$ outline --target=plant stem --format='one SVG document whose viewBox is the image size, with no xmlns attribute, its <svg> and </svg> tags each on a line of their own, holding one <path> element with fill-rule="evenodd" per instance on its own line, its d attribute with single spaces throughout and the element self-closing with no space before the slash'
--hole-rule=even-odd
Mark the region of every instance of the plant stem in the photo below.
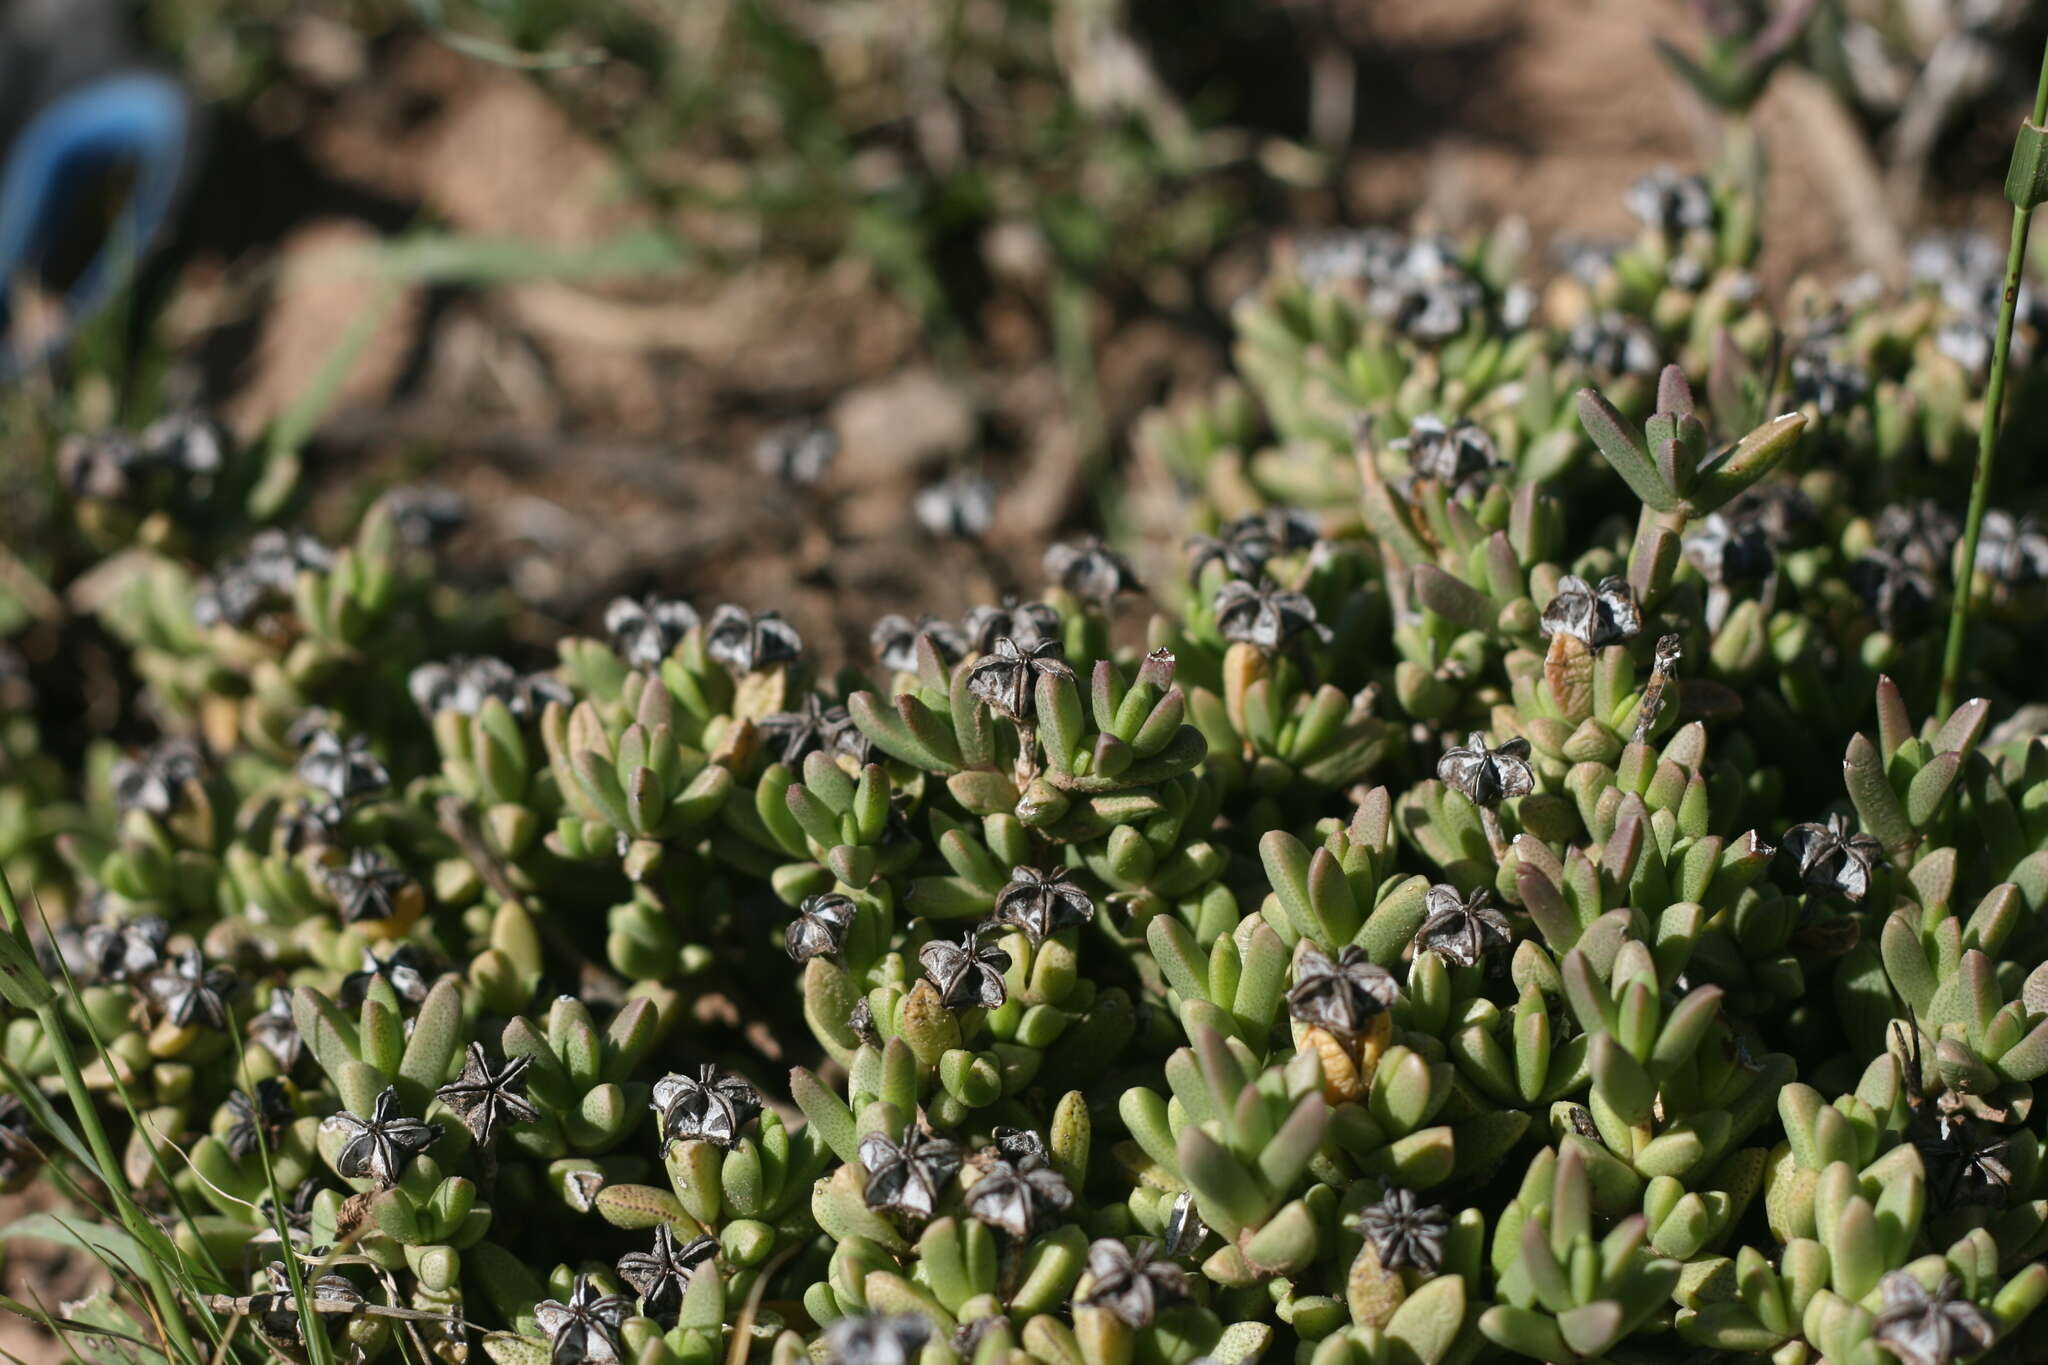
<svg viewBox="0 0 2048 1365">
<path fill-rule="evenodd" d="M 184 1309 L 159 1257 L 152 1252 L 150 1234 L 156 1231 L 132 1197 L 125 1175 L 76 1061 L 59 1007 L 54 1000 L 34 1008 L 47 1038 L 63 1084 L 73 1104 L 77 1119 L 124 1225 L 136 1239 L 142 1262 L 141 1268 L 156 1303 L 163 1330 L 176 1356 L 195 1365 L 205 1359 L 198 1351 L 185 1320 Z M 0 873 L 0 916 L 5 930 L 26 948 L 28 944 L 23 918 L 5 875 Z"/>
<path fill-rule="evenodd" d="M 2031 208 L 2015 203 L 1999 318 L 1980 426 L 1978 450 L 1964 532 L 1961 563 L 1952 604 L 1942 668 L 1937 715 L 1948 716 L 1955 703 L 1976 575 L 1976 558 L 1992 475 L 2020 283 L 2031 219 Z M 2038 127 L 2048 120 L 2048 47 L 2044 51 L 2031 122 Z"/>
</svg>

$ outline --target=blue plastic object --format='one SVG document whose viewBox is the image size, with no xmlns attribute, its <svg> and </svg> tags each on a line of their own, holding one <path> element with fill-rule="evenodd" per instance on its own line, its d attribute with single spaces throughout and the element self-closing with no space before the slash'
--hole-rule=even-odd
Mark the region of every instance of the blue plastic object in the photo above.
<svg viewBox="0 0 2048 1365">
<path fill-rule="evenodd" d="M 91 193 L 113 172 L 125 172 L 131 177 L 125 198 L 102 243 L 70 287 L 66 299 L 68 329 L 90 315 L 123 282 L 130 268 L 163 226 L 178 199 L 193 133 L 193 110 L 183 90 L 169 77 L 147 71 L 122 71 L 70 88 L 32 116 L 15 138 L 0 169 L 0 285 L 37 266 L 57 248 L 81 196 Z M 4 342 L 11 327 L 6 290 L 0 287 L 0 377 L 26 359 Z M 64 342 L 61 335 L 44 346 L 43 354 Z"/>
</svg>

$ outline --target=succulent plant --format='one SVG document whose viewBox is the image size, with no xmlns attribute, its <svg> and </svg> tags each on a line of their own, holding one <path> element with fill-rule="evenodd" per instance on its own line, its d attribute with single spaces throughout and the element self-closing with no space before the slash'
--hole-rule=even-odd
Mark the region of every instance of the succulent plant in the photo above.
<svg viewBox="0 0 2048 1365">
<path fill-rule="evenodd" d="M 0 1182 L 132 1189 L 144 1245 L 223 1272 L 179 1308 L 246 1314 L 269 1349 L 317 1352 L 308 1316 L 349 1359 L 449 1359 L 973 1365 L 1442 1365 L 1720 1359 L 1942 1365 L 2024 1348 L 2048 1286 L 2048 1132 L 2033 1093 L 2048 1074 L 2048 747 L 2032 668 L 2045 613 L 2039 501 L 2015 485 L 1968 563 L 1952 502 L 1996 273 L 1944 244 L 1909 297 L 1805 285 L 1774 299 L 1753 278 L 1755 209 L 1741 176 L 1670 173 L 1631 188 L 1637 236 L 1526 280 L 1511 233 L 1466 241 L 1371 230 L 1293 242 L 1235 314 L 1239 377 L 1145 420 L 1137 442 L 1186 500 L 1156 601 L 1132 600 L 1145 547 L 1076 542 L 1046 557 L 1044 597 L 1002 596 L 951 625 L 904 604 L 866 630 L 870 660 L 828 676 L 773 610 L 622 597 L 539 672 L 511 662 L 531 646 L 446 567 L 435 514 L 386 496 L 331 547 L 265 516 L 196 517 L 254 459 L 199 423 L 89 437 L 46 463 L 114 584 L 91 599 L 162 741 L 94 741 L 76 774 L 37 735 L 35 651 L 0 669 L 0 862 L 49 919 L 0 936 Z M 1747 107 L 1784 34 L 1734 4 L 1683 72 L 1726 109 Z M 1921 627 L 1969 583 L 1984 607 L 1961 664 L 1982 698 L 1935 710 L 1943 661 Z M 958 480 L 923 500 L 935 533 L 980 536 L 993 524 L 990 489 Z M 812 433 L 769 442 L 770 473 L 809 491 L 824 449 Z M 125 1326 L 176 1333 L 157 1301 Z"/>
</svg>

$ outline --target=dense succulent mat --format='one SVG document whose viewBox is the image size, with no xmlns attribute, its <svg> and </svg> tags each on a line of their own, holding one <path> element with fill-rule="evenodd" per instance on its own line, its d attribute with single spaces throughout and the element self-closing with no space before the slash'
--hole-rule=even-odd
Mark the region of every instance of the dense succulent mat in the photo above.
<svg viewBox="0 0 2048 1365">
<path fill-rule="evenodd" d="M 1998 268 L 1966 240 L 1929 242 L 1905 295 L 1857 284 L 1760 298 L 1746 195 L 1672 174 L 1637 187 L 1638 240 L 1581 252 L 1541 290 L 1521 282 L 1512 233 L 1466 244 L 1373 231 L 1305 242 L 1238 314 L 1240 382 L 1148 422 L 1142 447 L 1187 493 L 1187 576 L 1153 585 L 1147 624 L 1131 563 L 1096 541 L 1055 548 L 1040 598 L 876 623 L 874 670 L 820 678 L 774 611 L 625 598 L 538 671 L 501 661 L 502 604 L 444 585 L 436 499 L 387 496 L 341 547 L 262 521 L 281 501 L 260 451 L 235 451 L 201 418 L 75 438 L 55 457 L 61 513 L 100 555 L 90 592 L 165 738 L 69 775 L 38 747 L 32 667 L 9 681 L 0 847 L 41 962 L 7 952 L 5 1170 L 96 1198 L 67 1090 L 92 1090 L 151 1235 L 93 1234 L 110 1263 L 174 1265 L 197 1340 L 309 1358 L 833 1362 L 1410 1365 L 1521 1357 L 1549 1362 L 2038 1360 L 2048 1209 L 2032 1084 L 2048 1070 L 2048 765 L 2037 678 L 2048 539 L 2024 509 L 1997 513 L 1965 565 L 1955 516 L 1986 375 Z M 1965 704 L 1932 716 L 1943 616 L 1959 570 L 1980 585 Z M 2024 383 L 2010 441 L 2039 428 L 2039 397 Z"/>
</svg>

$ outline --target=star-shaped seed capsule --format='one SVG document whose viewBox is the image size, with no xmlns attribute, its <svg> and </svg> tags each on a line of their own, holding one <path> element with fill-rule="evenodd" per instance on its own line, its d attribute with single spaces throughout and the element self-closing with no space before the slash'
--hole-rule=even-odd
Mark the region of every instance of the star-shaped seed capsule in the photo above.
<svg viewBox="0 0 2048 1365">
<path fill-rule="evenodd" d="M 1530 744 L 1526 739 L 1512 739 L 1496 748 L 1488 747 L 1483 733 L 1471 732 L 1464 746 L 1453 746 L 1444 753 L 1437 764 L 1437 777 L 1481 807 L 1494 808 L 1503 800 L 1529 795 L 1534 789 L 1535 775 L 1529 762 Z"/>
<path fill-rule="evenodd" d="M 699 1066 L 695 1077 L 673 1072 L 654 1083 L 651 1105 L 659 1115 L 663 1142 L 701 1140 L 728 1150 L 738 1141 L 743 1127 L 761 1112 L 762 1103 L 758 1092 L 742 1078 L 707 1064 Z"/>
<path fill-rule="evenodd" d="M 754 613 L 734 604 L 724 604 L 715 610 L 705 627 L 704 647 L 707 654 L 733 674 L 745 674 L 795 660 L 802 652 L 802 640 L 797 631 L 774 611 Z"/>
<path fill-rule="evenodd" d="M 914 622 L 901 614 L 891 613 L 879 619 L 870 632 L 870 644 L 878 663 L 890 672 L 913 673 L 918 670 L 918 643 L 927 640 L 942 663 L 949 666 L 957 662 L 968 650 L 968 639 L 959 628 L 937 617 L 925 616 Z"/>
<path fill-rule="evenodd" d="M 1064 661 L 1062 648 L 1057 640 L 1045 640 L 1026 648 L 1006 636 L 994 642 L 994 649 L 971 666 L 967 685 L 969 693 L 1013 722 L 1027 723 L 1035 716 L 1034 691 L 1039 677 L 1073 678 L 1073 671 Z"/>
<path fill-rule="evenodd" d="M 223 1140 L 230 1156 L 239 1162 L 261 1148 L 274 1150 L 280 1132 L 295 1116 L 285 1086 L 275 1077 L 257 1081 L 253 1094 L 240 1090 L 231 1091 L 224 1105 L 234 1119 Z"/>
<path fill-rule="evenodd" d="M 546 1300 L 534 1305 L 534 1319 L 550 1340 L 550 1365 L 611 1365 L 622 1358 L 621 1330 L 634 1305 L 625 1295 L 605 1295 L 588 1275 L 577 1275 L 568 1301 Z"/>
<path fill-rule="evenodd" d="M 81 937 L 87 970 L 100 981 L 121 982 L 137 980 L 156 970 L 162 963 L 168 932 L 167 922 L 154 914 L 123 921 L 94 923 L 86 927 Z"/>
<path fill-rule="evenodd" d="M 1329 642 L 1330 630 L 1318 622 L 1315 604 L 1303 593 L 1281 589 L 1269 582 L 1255 583 L 1234 579 L 1221 585 L 1211 603 L 1218 631 L 1227 642 L 1248 644 L 1266 655 L 1274 655 L 1300 641 Z"/>
<path fill-rule="evenodd" d="M 1093 536 L 1071 544 L 1054 544 L 1045 553 L 1042 565 L 1048 577 L 1076 596 L 1105 607 L 1116 595 L 1140 590 L 1141 586 L 1129 561 Z"/>
<path fill-rule="evenodd" d="M 995 1009 L 1001 1007 L 1007 995 L 1002 974 L 1012 965 L 1010 955 L 993 941 L 995 935 L 988 926 L 968 929 L 958 944 L 941 939 L 926 943 L 918 955 L 926 978 L 938 991 L 942 1002 L 948 1009 L 959 1010 L 976 1007 Z"/>
<path fill-rule="evenodd" d="M 1159 1307 L 1188 1297 L 1188 1275 L 1182 1267 L 1159 1257 L 1159 1243 L 1142 1239 L 1134 1246 L 1113 1238 L 1101 1238 L 1090 1245 L 1086 1264 L 1092 1284 L 1086 1294 L 1076 1299 L 1078 1305 L 1103 1308 L 1135 1331 L 1152 1326 Z"/>
<path fill-rule="evenodd" d="M 1001 1159 L 990 1163 L 981 1176 L 968 1191 L 964 1202 L 968 1213 L 977 1220 L 1004 1233 L 1017 1242 L 1025 1241 L 1065 1212 L 1073 1204 L 1073 1193 L 1064 1176 L 1048 1165 L 1029 1166 Z"/>
<path fill-rule="evenodd" d="M 718 1249 L 716 1239 L 702 1234 L 679 1245 L 669 1224 L 657 1226 L 653 1246 L 649 1251 L 626 1253 L 617 1263 L 618 1274 L 640 1295 L 644 1315 L 659 1320 L 673 1319 L 679 1310 L 691 1278 L 698 1268 L 713 1259 Z"/>
<path fill-rule="evenodd" d="M 1608 576 L 1595 585 L 1574 574 L 1561 577 L 1556 594 L 1541 613 L 1540 624 L 1543 636 L 1569 635 L 1590 648 L 1625 642 L 1642 631 L 1642 616 L 1633 588 L 1623 576 Z"/>
<path fill-rule="evenodd" d="M 227 1025 L 226 1001 L 239 987 L 233 973 L 224 968 L 207 968 L 198 949 L 185 949 L 143 980 L 144 989 L 159 1008 L 165 1021 L 177 1027 L 201 1026 L 223 1031 Z"/>
<path fill-rule="evenodd" d="M 1474 966 L 1491 950 L 1512 945 L 1512 926 L 1504 914 L 1493 906 L 1490 892 L 1481 887 L 1466 898 L 1449 885 L 1431 886 L 1425 896 L 1426 919 L 1413 939 L 1416 949 L 1434 951 L 1448 962 L 1465 967 Z"/>
<path fill-rule="evenodd" d="M 796 918 L 791 921 L 785 932 L 785 946 L 790 958 L 803 964 L 816 956 L 835 957 L 843 951 L 847 934 L 858 914 L 857 906 L 851 898 L 841 893 L 827 893 L 806 898 L 799 906 Z"/>
<path fill-rule="evenodd" d="M 344 924 L 378 923 L 400 916 L 404 895 L 413 885 L 411 877 L 374 849 L 360 846 L 352 850 L 346 862 L 338 866 L 324 866 L 319 870 L 322 880 L 335 901 Z"/>
<path fill-rule="evenodd" d="M 831 1365 L 914 1365 L 930 1337 L 930 1324 L 923 1315 L 915 1313 L 889 1315 L 871 1312 L 839 1318 L 831 1323 L 825 1334 L 826 1356 Z"/>
<path fill-rule="evenodd" d="M 331 731 L 322 729 L 312 734 L 297 763 L 296 772 L 301 781 L 333 802 L 345 805 L 383 792 L 391 785 L 388 771 L 370 750 L 367 739 L 359 735 L 351 736 L 345 741 Z"/>
<path fill-rule="evenodd" d="M 388 1087 L 379 1094 L 368 1119 L 343 1110 L 326 1121 L 347 1134 L 347 1141 L 334 1161 L 338 1173 L 348 1179 L 371 1178 L 384 1187 L 394 1186 L 411 1160 L 439 1139 L 442 1127 L 404 1115 L 396 1088 Z"/>
<path fill-rule="evenodd" d="M 906 1125 L 899 1139 L 892 1140 L 885 1134 L 871 1133 L 861 1139 L 857 1154 L 867 1174 L 865 1200 L 869 1208 L 890 1210 L 920 1221 L 930 1220 L 941 1201 L 944 1186 L 960 1168 L 963 1157 L 957 1144 L 925 1133 L 914 1122 Z"/>
<path fill-rule="evenodd" d="M 1950 1365 L 1961 1356 L 1974 1354 L 1992 1346 L 1998 1337 L 1998 1325 L 1983 1309 L 1961 1295 L 1961 1279 L 1947 1273 L 1931 1293 L 1907 1271 L 1898 1270 L 1887 1272 L 1879 1282 L 1883 1305 L 1876 1317 L 1870 1336 L 1905 1365 Z"/>
<path fill-rule="evenodd" d="M 490 1146 L 501 1127 L 538 1120 L 539 1109 L 526 1095 L 526 1074 L 531 1065 L 531 1057 L 514 1057 L 494 1066 L 482 1042 L 470 1042 L 461 1074 L 438 1090 L 435 1095 L 457 1116 L 480 1146 Z"/>
<path fill-rule="evenodd" d="M 993 654 L 998 640 L 1009 639 L 1026 652 L 1039 644 L 1060 639 L 1060 619 L 1056 610 L 1048 604 L 1038 601 L 1021 601 L 1010 595 L 999 605 L 979 605 L 970 610 L 963 624 L 962 631 L 972 652 L 984 655 Z"/>
<path fill-rule="evenodd" d="M 1311 943 L 1302 950 L 1295 967 L 1295 980 L 1286 997 L 1291 1018 L 1345 1038 L 1356 1038 L 1366 1030 L 1369 1020 L 1389 1009 L 1398 997 L 1398 986 L 1391 973 L 1371 962 L 1363 950 L 1355 945 L 1346 945 L 1334 961 Z"/>
<path fill-rule="evenodd" d="M 1838 812 L 1830 815 L 1825 824 L 1810 822 L 1792 826 L 1781 841 L 1780 849 L 1793 859 L 1803 884 L 1809 889 L 1839 895 L 1854 903 L 1866 897 L 1874 870 L 1885 862 L 1882 845 L 1872 836 L 1856 832 L 1847 817 Z"/>
<path fill-rule="evenodd" d="M 287 1072 L 293 1069 L 304 1052 L 304 1041 L 291 1010 L 291 994 L 282 988 L 273 987 L 268 1007 L 249 1021 L 247 1031 L 251 1039 L 270 1053 Z"/>
<path fill-rule="evenodd" d="M 1448 1221 L 1443 1206 L 1424 1206 L 1411 1190 L 1393 1187 L 1377 1202 L 1367 1205 L 1358 1216 L 1358 1230 L 1372 1246 L 1382 1266 L 1388 1270 L 1414 1269 L 1431 1276 L 1441 1268 L 1445 1240 L 1448 1234 Z"/>
<path fill-rule="evenodd" d="M 654 670 L 672 653 L 688 631 L 699 624 L 699 615 L 691 605 L 679 599 L 665 599 L 651 596 L 637 598 L 624 596 L 613 599 L 606 609 L 604 625 L 614 651 L 632 667 L 643 670 Z"/>
<path fill-rule="evenodd" d="M 1094 918 L 1095 907 L 1091 897 L 1081 888 L 1070 881 L 1064 868 L 1047 873 L 1028 867 L 1012 868 L 1009 882 L 997 896 L 994 908 L 994 920 L 1021 928 L 1035 945 L 1062 928 L 1088 923 Z"/>
</svg>

